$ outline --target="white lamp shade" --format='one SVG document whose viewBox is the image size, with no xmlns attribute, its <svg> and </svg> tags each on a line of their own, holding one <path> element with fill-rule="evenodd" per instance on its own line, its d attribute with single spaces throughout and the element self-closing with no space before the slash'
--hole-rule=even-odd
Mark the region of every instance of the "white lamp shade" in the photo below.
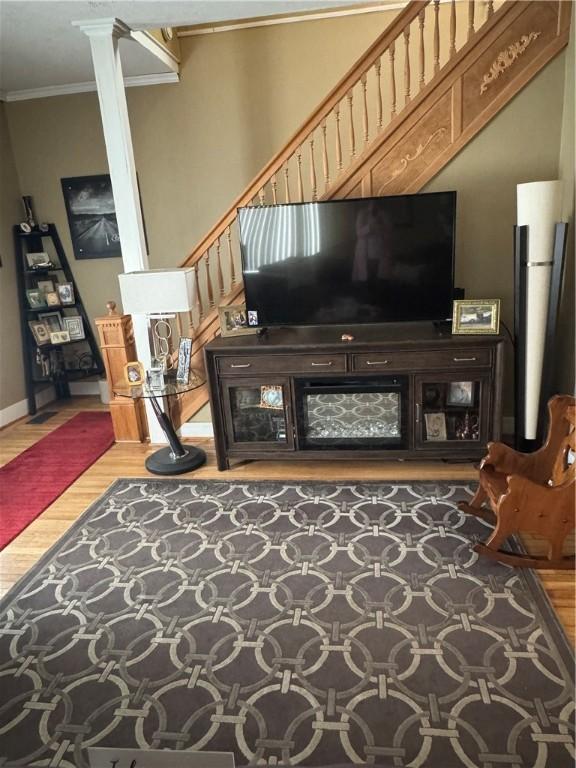
<svg viewBox="0 0 576 768">
<path fill-rule="evenodd" d="M 189 311 L 193 308 L 194 288 L 194 270 L 190 268 L 157 269 L 119 274 L 120 289 L 124 313 L 133 315 L 170 314 Z"/>
<path fill-rule="evenodd" d="M 528 260 L 526 284 L 526 316 L 522 320 L 525 325 L 525 394 L 524 437 L 528 439 L 536 439 L 537 432 L 542 373 L 545 345 L 554 242 L 555 224 L 561 220 L 562 200 L 562 181 L 545 181 L 521 184 L 517 185 L 517 222 L 519 226 L 528 225 Z"/>
</svg>

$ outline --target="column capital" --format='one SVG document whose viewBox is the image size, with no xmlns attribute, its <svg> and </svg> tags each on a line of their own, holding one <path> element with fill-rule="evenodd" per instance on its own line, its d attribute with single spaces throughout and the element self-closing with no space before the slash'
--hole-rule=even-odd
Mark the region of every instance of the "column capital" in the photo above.
<svg viewBox="0 0 576 768">
<path fill-rule="evenodd" d="M 118 18 L 105 18 L 74 21 L 70 23 L 77 27 L 89 37 L 103 37 L 107 36 L 115 38 L 119 38 L 129 36 L 131 32 L 131 28 Z"/>
</svg>

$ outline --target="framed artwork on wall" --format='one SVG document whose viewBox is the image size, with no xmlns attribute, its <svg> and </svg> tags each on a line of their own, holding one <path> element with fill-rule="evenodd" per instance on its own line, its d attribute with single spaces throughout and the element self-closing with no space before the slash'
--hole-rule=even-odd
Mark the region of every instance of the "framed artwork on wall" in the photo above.
<svg viewBox="0 0 576 768">
<path fill-rule="evenodd" d="M 103 175 L 63 178 L 61 182 L 74 252 L 76 259 L 90 259 L 122 256 L 110 177 L 108 173 Z"/>
</svg>

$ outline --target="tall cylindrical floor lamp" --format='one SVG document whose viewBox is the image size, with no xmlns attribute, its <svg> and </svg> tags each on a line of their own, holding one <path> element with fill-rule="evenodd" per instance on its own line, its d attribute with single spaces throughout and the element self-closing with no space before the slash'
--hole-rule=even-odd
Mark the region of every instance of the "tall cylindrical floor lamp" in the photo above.
<svg viewBox="0 0 576 768">
<path fill-rule="evenodd" d="M 554 348 L 566 244 L 567 224 L 560 222 L 562 206 L 562 181 L 544 181 L 517 185 L 517 224 L 515 231 L 515 440 L 517 449 L 528 451 L 535 450 L 542 443 L 546 404 L 551 394 L 551 377 L 554 361 Z"/>
</svg>

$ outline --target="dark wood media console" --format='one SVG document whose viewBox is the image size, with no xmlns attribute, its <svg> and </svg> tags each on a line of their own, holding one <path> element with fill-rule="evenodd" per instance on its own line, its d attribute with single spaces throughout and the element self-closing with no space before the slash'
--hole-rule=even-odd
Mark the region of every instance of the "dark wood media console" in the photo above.
<svg viewBox="0 0 576 768">
<path fill-rule="evenodd" d="M 503 336 L 453 336 L 441 333 L 430 323 L 409 323 L 398 325 L 271 328 L 263 336 L 249 335 L 214 339 L 205 350 L 219 470 L 229 468 L 231 460 L 264 459 L 358 459 L 362 458 L 443 459 L 478 459 L 484 454 L 487 441 L 500 439 Z M 353 335 L 353 341 L 341 341 L 342 333 Z"/>
</svg>

